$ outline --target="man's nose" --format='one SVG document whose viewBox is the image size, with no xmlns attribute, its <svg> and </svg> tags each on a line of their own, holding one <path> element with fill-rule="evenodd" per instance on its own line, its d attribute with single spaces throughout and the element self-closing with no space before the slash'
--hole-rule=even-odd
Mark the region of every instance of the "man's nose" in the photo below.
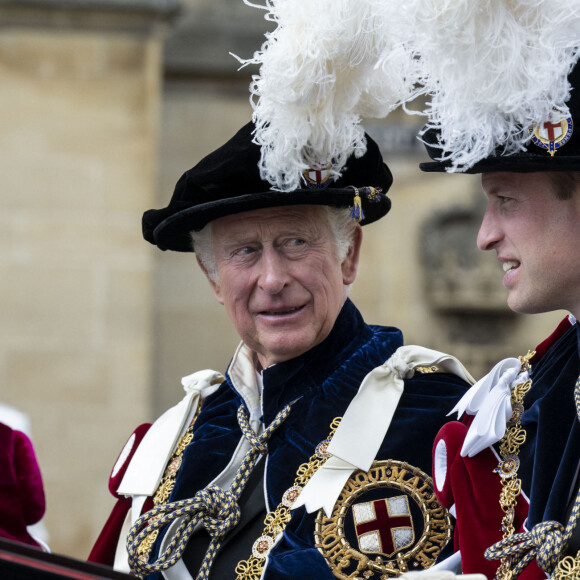
<svg viewBox="0 0 580 580">
<path fill-rule="evenodd" d="M 490 212 L 487 210 L 484 214 L 477 238 L 477 245 L 480 250 L 489 250 L 494 249 L 495 244 L 502 238 L 502 233 L 496 222 Z"/>
<path fill-rule="evenodd" d="M 288 271 L 286 262 L 282 256 L 273 248 L 264 248 L 262 254 L 260 261 L 260 266 L 259 285 L 262 290 L 270 294 L 277 294 L 285 287 L 289 279 Z"/>
</svg>

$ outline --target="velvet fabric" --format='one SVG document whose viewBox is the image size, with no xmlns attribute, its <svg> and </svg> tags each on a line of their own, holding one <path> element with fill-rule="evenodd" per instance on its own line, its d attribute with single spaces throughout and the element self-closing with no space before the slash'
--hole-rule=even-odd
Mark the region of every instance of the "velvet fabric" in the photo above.
<svg viewBox="0 0 580 580">
<path fill-rule="evenodd" d="M 26 527 L 40 521 L 45 511 L 45 499 L 43 483 L 40 469 L 32 443 L 27 435 L 0 422 L 0 537 L 37 547 L 42 547 L 29 533 Z"/>
<path fill-rule="evenodd" d="M 349 158 L 342 174 L 336 181 L 329 180 L 311 187 L 305 187 L 289 192 L 275 191 L 267 181 L 262 180 L 259 170 L 260 147 L 253 142 L 254 123 L 247 123 L 229 140 L 181 176 L 176 185 L 171 199 L 166 208 L 148 210 L 143 214 L 142 225 L 144 238 L 161 249 L 188 252 L 193 251 L 190 232 L 200 230 L 211 221 L 224 216 L 262 208 L 310 204 L 348 208 L 354 206 L 354 187 L 361 189 L 360 202 L 365 217 L 359 223 L 365 225 L 384 217 L 391 207 L 390 199 L 386 195 L 393 181 L 392 174 L 383 160 L 378 145 L 366 134 L 367 149 L 364 155 L 358 157 L 354 154 Z M 365 192 L 368 187 L 376 188 L 375 195 L 368 196 Z"/>
<path fill-rule="evenodd" d="M 465 423 L 453 421 L 444 426 L 435 439 L 435 446 L 441 441 L 445 442 L 448 455 L 448 464 L 446 482 L 442 489 L 436 489 L 437 498 L 448 509 L 455 505 L 456 523 L 454 533 L 454 549 L 461 552 L 462 570 L 464 574 L 480 573 L 493 580 L 499 562 L 485 560 L 483 553 L 486 548 L 502 539 L 501 522 L 504 514 L 499 505 L 499 497 L 502 489 L 499 476 L 494 471 L 498 464 L 498 456 L 488 447 L 474 457 L 461 457 L 460 453 L 468 428 Z M 519 532 L 527 515 L 528 505 L 526 498 L 521 495 L 516 506 L 515 529 Z"/>
<path fill-rule="evenodd" d="M 530 509 L 527 526 L 531 528 L 538 522 L 550 520 L 564 521 L 571 490 L 580 460 L 580 431 L 573 394 L 575 384 L 579 374 L 578 339 L 579 328 L 577 323 L 559 339 L 543 358 L 533 365 L 532 378 L 534 385 L 524 399 L 525 412 L 522 419 L 522 426 L 526 429 L 527 439 L 520 452 L 522 464 L 520 470 L 523 489 L 530 498 Z"/>
<path fill-rule="evenodd" d="M 568 508 L 574 492 L 580 457 L 580 432 L 573 395 L 574 387 L 579 373 L 578 324 L 571 327 L 566 319 L 548 340 L 539 345 L 532 361 L 532 387 L 525 397 L 522 424 L 528 436 L 519 453 L 521 463 L 518 474 L 522 481 L 522 493 L 518 499 L 514 526 L 517 532 L 529 530 L 539 522 L 553 520 L 566 524 Z M 498 466 L 498 452 L 488 448 L 471 458 L 460 456 L 457 451 L 450 452 L 448 458 L 448 480 L 445 487 L 437 492 L 439 500 L 445 505 L 455 504 L 457 519 L 454 537 L 455 549 L 461 551 L 463 574 L 483 573 L 492 580 L 499 561 L 485 561 L 484 550 L 502 538 L 501 525 L 503 514 L 499 505 L 500 477 L 492 471 Z M 441 429 L 434 445 L 442 438 L 449 449 L 456 450 L 461 447 L 468 427 L 453 421 Z M 533 560 L 520 576 L 520 580 L 540 580 L 546 576 Z"/>
<path fill-rule="evenodd" d="M 318 444 L 328 437 L 332 420 L 342 415 L 369 371 L 385 362 L 402 343 L 402 335 L 397 328 L 366 325 L 352 302 L 348 299 L 329 337 L 319 345 L 300 357 L 270 367 L 263 372 L 263 422 L 267 426 L 284 405 L 294 401 L 290 415 L 269 440 L 265 472 L 266 510 L 273 510 L 280 503 L 283 493 L 293 485 L 298 467 L 309 459 Z M 411 464 L 430 474 L 431 443 L 438 429 L 445 422 L 445 414 L 465 391 L 467 385 L 454 375 L 440 374 L 419 375 L 405 382 L 405 390 L 377 459 L 397 459 Z M 227 374 L 225 383 L 205 401 L 195 424 L 193 441 L 184 452 L 183 465 L 178 474 L 170 501 L 191 497 L 226 467 L 242 435 L 236 420 L 237 408 L 244 402 L 232 385 Z M 314 546 L 314 522 L 316 514 L 307 514 L 303 508 L 296 509 L 282 539 L 270 554 L 264 578 L 333 578 L 332 574 L 323 557 Z M 252 543 L 262 533 L 263 517 L 251 534 L 239 534 L 240 540 L 247 543 L 245 558 L 250 556 Z M 198 570 L 184 557 L 194 579 Z M 231 576 L 238 561 L 232 561 L 228 564 Z M 219 555 L 215 566 L 224 567 Z M 160 579 L 160 575 L 152 574 L 149 579 Z"/>
<path fill-rule="evenodd" d="M 461 380 L 453 375 L 443 374 L 417 374 L 413 378 L 405 381 L 405 389 L 384 440 L 375 460 L 393 459 L 406 462 L 428 474 L 431 473 L 431 443 L 435 438 L 438 428 L 445 420 L 447 411 L 463 393 L 466 386 Z M 270 552 L 265 578 L 269 580 L 277 579 L 316 578 L 331 580 L 334 576 L 321 554 L 313 545 L 315 514 L 307 514 L 304 508 L 298 508 L 287 526 L 282 539 Z M 356 391 L 344 384 L 331 394 L 339 400 L 343 400 L 345 410 Z M 357 542 L 354 534 L 345 526 L 346 537 L 351 545 L 356 546 Z M 422 518 L 413 513 L 414 530 L 421 530 Z M 303 451 L 307 456 L 311 455 L 315 445 L 313 440 L 313 446 L 309 450 L 306 446 Z M 332 413 L 332 399 L 329 399 L 328 418 Z M 310 409 L 312 417 L 316 413 L 316 409 Z M 282 486 L 278 488 L 282 493 L 287 487 Z M 319 441 L 327 436 L 323 433 Z"/>
<path fill-rule="evenodd" d="M 294 484 L 298 467 L 312 456 L 318 443 L 327 438 L 333 419 L 343 415 L 366 375 L 374 368 L 384 363 L 403 343 L 401 332 L 397 328 L 367 325 L 351 301 L 347 300 L 330 334 L 325 341 L 300 357 L 278 364 L 263 371 L 262 421 L 267 426 L 284 405 L 293 403 L 290 415 L 269 440 L 267 456 L 261 460 L 264 464 L 264 476 L 249 484 L 241 499 L 242 519 L 217 557 L 212 572 L 214 578 L 233 578 L 236 563 L 250 556 L 253 542 L 261 535 L 265 514 L 278 506 L 285 491 Z M 467 384 L 453 374 L 418 374 L 405 382 L 405 389 L 377 458 L 405 461 L 430 475 L 431 442 L 446 419 L 446 413 L 465 392 Z M 206 398 L 194 425 L 193 440 L 184 451 L 183 460 L 169 501 L 190 498 L 226 469 L 242 436 L 236 417 L 238 407 L 245 404 L 244 398 L 235 390 L 228 371 L 225 381 L 216 392 Z M 264 579 L 333 578 L 331 570 L 314 544 L 314 523 L 316 514 L 307 514 L 303 508 L 296 509 L 281 540 L 270 553 Z M 91 561 L 113 565 L 114 550 L 128 506 L 128 500 L 119 500 L 93 551 Z M 203 530 L 188 545 L 183 560 L 194 579 L 210 538 Z M 161 574 L 151 574 L 148 579 L 162 580 Z M 160 547 L 158 541 L 153 553 Z"/>
<path fill-rule="evenodd" d="M 117 500 L 108 518 L 87 559 L 90 562 L 101 563 L 113 566 L 116 550 L 123 523 L 131 507 L 132 499 L 118 495 L 117 490 L 127 470 L 129 464 L 137 449 L 139 444 L 145 436 L 151 426 L 150 422 L 139 426 L 130 437 L 114 465 L 109 481 L 109 491 Z M 144 509 L 151 509 L 153 505 L 150 499 Z"/>
</svg>

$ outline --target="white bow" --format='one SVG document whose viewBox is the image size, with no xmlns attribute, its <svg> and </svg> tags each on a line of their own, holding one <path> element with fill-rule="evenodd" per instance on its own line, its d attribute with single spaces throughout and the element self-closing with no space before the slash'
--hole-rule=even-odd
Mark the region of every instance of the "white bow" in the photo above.
<svg viewBox="0 0 580 580">
<path fill-rule="evenodd" d="M 522 374 L 520 361 L 516 358 L 508 358 L 496 364 L 490 372 L 476 383 L 460 400 L 449 414 L 457 412 L 458 418 L 466 412 L 474 417 L 466 436 L 460 455 L 472 457 L 487 447 L 502 439 L 506 430 L 506 425 L 512 415 L 511 391 L 516 383 L 521 383 L 528 379 L 529 374 L 526 370 Z"/>
<path fill-rule="evenodd" d="M 474 380 L 457 359 L 448 355 L 422 347 L 409 345 L 401 347 L 382 365 L 372 370 L 364 379 L 358 391 L 346 411 L 327 449 L 331 456 L 318 470 L 309 481 L 292 506 L 292 510 L 303 505 L 309 513 L 322 508 L 329 518 L 342 489 L 355 469 L 369 470 L 385 437 L 404 389 L 404 380 L 412 377 L 417 366 L 437 366 L 441 369 L 457 374 L 473 385 Z"/>
</svg>

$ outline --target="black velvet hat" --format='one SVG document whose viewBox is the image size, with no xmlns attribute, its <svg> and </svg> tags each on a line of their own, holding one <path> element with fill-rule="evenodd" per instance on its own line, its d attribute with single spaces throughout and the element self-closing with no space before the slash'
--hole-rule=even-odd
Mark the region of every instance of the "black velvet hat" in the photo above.
<svg viewBox="0 0 580 580">
<path fill-rule="evenodd" d="M 509 155 L 502 154 L 502 150 L 499 146 L 493 155 L 479 161 L 469 168 L 457 172 L 471 174 L 491 172 L 515 172 L 580 171 L 580 65 L 576 65 L 568 77 L 571 87 L 570 97 L 566 104 L 569 110 L 565 112 L 554 110 L 552 117 L 535 125 L 527 146 L 527 150 Z M 445 172 L 452 166 L 450 161 L 440 161 L 441 157 L 447 159 L 447 154 L 441 149 L 439 131 L 430 128 L 422 137 L 429 157 L 436 161 L 420 163 L 420 169 L 425 172 Z"/>
<path fill-rule="evenodd" d="M 166 208 L 146 211 L 143 216 L 142 225 L 145 239 L 163 250 L 193 251 L 190 232 L 200 230 L 210 221 L 228 215 L 262 208 L 306 204 L 326 205 L 338 207 L 352 207 L 361 225 L 373 222 L 381 218 L 389 211 L 391 203 L 386 194 L 392 183 L 392 175 L 382 158 L 377 144 L 366 134 L 367 152 L 358 159 L 353 156 L 348 160 L 340 178 L 335 181 L 325 180 L 325 172 L 315 170 L 304 177 L 304 188 L 288 192 L 274 191 L 268 182 L 261 179 L 259 171 L 260 147 L 252 142 L 253 123 L 247 123 L 226 143 L 200 161 L 197 165 L 183 174 L 177 183 L 171 200 Z"/>
</svg>

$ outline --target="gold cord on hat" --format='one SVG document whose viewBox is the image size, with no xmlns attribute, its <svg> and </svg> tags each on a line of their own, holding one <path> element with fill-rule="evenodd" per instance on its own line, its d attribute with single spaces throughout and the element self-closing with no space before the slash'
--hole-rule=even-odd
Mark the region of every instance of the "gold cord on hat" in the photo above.
<svg viewBox="0 0 580 580">
<path fill-rule="evenodd" d="M 360 223 L 365 217 L 362 207 L 362 203 L 359 191 L 359 189 L 354 186 L 348 186 L 353 189 L 355 193 L 353 201 L 353 205 L 351 209 L 350 217 Z"/>
</svg>

